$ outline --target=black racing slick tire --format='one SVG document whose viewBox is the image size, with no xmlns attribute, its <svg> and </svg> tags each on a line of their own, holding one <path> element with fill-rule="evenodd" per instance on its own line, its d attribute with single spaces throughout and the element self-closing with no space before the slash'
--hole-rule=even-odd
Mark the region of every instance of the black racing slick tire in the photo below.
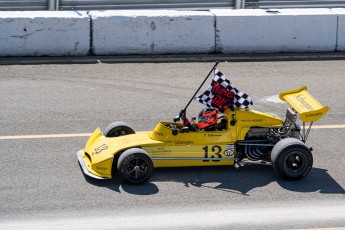
<svg viewBox="0 0 345 230">
<path fill-rule="evenodd" d="M 105 137 L 115 137 L 127 135 L 131 134 L 135 134 L 135 132 L 132 127 L 127 124 L 127 123 L 120 121 L 115 121 L 106 127 L 103 133 Z"/>
<path fill-rule="evenodd" d="M 153 172 L 153 164 L 152 160 L 146 151 L 139 148 L 132 148 L 123 152 L 120 156 L 117 163 L 117 168 L 119 173 L 120 179 L 128 182 L 134 184 L 139 184 L 143 183 L 149 179 Z"/>
<path fill-rule="evenodd" d="M 311 152 L 309 148 L 301 141 L 295 138 L 286 138 L 279 141 L 273 148 L 271 154 L 271 159 L 272 165 L 277 174 L 287 179 L 294 180 L 299 179 L 305 177 L 309 173 L 312 168 L 313 162 L 313 157 Z"/>
</svg>

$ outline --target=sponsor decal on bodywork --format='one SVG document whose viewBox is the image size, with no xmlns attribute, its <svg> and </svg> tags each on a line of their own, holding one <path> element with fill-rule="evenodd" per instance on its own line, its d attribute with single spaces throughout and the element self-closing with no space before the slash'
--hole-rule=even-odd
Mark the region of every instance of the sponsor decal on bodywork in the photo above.
<svg viewBox="0 0 345 230">
<path fill-rule="evenodd" d="M 169 156 L 172 152 L 172 150 L 171 149 L 167 149 L 164 147 L 157 147 L 159 148 L 150 150 L 150 154 L 153 156 Z"/>
<path fill-rule="evenodd" d="M 318 112 L 316 113 L 308 114 L 304 115 L 308 118 L 313 117 L 317 117 L 322 116 L 323 113 L 322 112 Z"/>
<path fill-rule="evenodd" d="M 234 144 L 227 144 L 226 147 L 226 149 L 234 149 Z"/>
<path fill-rule="evenodd" d="M 245 120 L 241 120 L 241 122 L 263 122 L 263 119 L 247 119 Z"/>
<path fill-rule="evenodd" d="M 165 135 L 163 133 L 159 132 L 158 132 L 154 130 L 153 133 L 154 136 L 157 137 L 162 137 Z"/>
<path fill-rule="evenodd" d="M 301 103 L 300 107 L 303 109 L 306 109 L 311 111 L 314 110 L 312 106 L 310 105 L 306 99 L 306 97 L 302 94 L 300 94 L 294 97 Z"/>
<path fill-rule="evenodd" d="M 96 164 L 96 170 L 99 171 L 105 171 L 109 169 L 107 167 L 97 166 Z"/>
<path fill-rule="evenodd" d="M 223 154 L 226 156 L 232 156 L 234 154 L 233 150 L 225 150 Z"/>
<path fill-rule="evenodd" d="M 92 155 L 98 154 L 102 152 L 104 150 L 108 149 L 108 145 L 104 144 L 94 149 L 94 152 L 93 150 Z"/>
<path fill-rule="evenodd" d="M 194 144 L 194 141 L 182 141 L 179 140 L 175 141 L 175 144 L 178 145 L 190 145 Z"/>
<path fill-rule="evenodd" d="M 226 150 L 223 152 L 224 156 L 230 156 L 234 155 L 234 151 L 235 147 L 234 144 L 227 144 L 226 146 L 225 144 Z"/>
</svg>

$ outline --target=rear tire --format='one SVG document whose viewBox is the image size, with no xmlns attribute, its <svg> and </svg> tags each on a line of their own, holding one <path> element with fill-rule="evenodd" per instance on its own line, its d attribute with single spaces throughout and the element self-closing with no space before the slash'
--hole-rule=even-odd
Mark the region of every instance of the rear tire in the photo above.
<svg viewBox="0 0 345 230">
<path fill-rule="evenodd" d="M 121 179 L 129 182 L 133 184 L 139 184 L 143 183 L 149 179 L 153 171 L 153 164 L 152 160 L 146 151 L 139 148 L 132 148 L 123 152 L 120 156 L 117 165 L 118 172 Z"/>
<path fill-rule="evenodd" d="M 309 173 L 312 168 L 313 162 L 313 158 L 311 152 L 305 144 L 301 141 L 297 139 L 293 138 L 286 138 L 279 141 L 273 148 L 271 153 L 271 157 L 272 165 L 277 174 L 285 178 L 293 180 L 299 179 L 305 177 Z"/>
<path fill-rule="evenodd" d="M 123 136 L 131 134 L 135 134 L 135 131 L 132 129 L 133 128 L 126 123 L 121 121 L 116 121 L 107 126 L 103 133 L 105 137 L 114 137 Z"/>
</svg>

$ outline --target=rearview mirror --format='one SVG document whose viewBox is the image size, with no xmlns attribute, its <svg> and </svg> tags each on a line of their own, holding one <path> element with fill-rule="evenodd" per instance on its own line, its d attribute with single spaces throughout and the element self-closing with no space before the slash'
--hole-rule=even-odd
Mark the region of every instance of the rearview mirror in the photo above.
<svg viewBox="0 0 345 230">
<path fill-rule="evenodd" d="M 177 116 L 172 120 L 175 122 L 181 121 L 180 120 L 180 118 L 181 117 Z"/>
</svg>

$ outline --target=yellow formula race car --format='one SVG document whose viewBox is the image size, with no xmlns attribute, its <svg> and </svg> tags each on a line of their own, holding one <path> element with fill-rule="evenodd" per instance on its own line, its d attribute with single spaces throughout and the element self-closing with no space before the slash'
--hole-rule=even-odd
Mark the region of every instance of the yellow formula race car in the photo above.
<svg viewBox="0 0 345 230">
<path fill-rule="evenodd" d="M 311 170 L 313 163 L 312 149 L 305 144 L 313 122 L 318 120 L 328 112 L 328 106 L 323 106 L 308 93 L 306 86 L 297 89 L 284 92 L 280 94 L 280 99 L 287 102 L 291 107 L 287 109 L 285 120 L 275 116 L 253 110 L 245 106 L 233 107 L 234 101 L 229 102 L 229 107 L 222 107 L 222 116 L 217 117 L 211 128 L 202 129 L 196 123 L 188 121 L 180 122 L 181 114 L 172 122 L 159 122 L 152 131 L 137 132 L 129 125 L 124 122 L 117 121 L 109 125 L 103 132 L 98 127 L 93 133 L 88 140 L 84 148 L 77 153 L 78 160 L 84 173 L 91 177 L 101 179 L 112 178 L 113 168 L 117 168 L 120 178 L 131 183 L 138 184 L 148 181 L 155 167 L 179 167 L 202 166 L 233 165 L 237 167 L 249 164 L 257 164 L 272 165 L 277 174 L 289 179 L 298 179 L 307 175 Z M 212 107 L 200 113 L 199 119 L 214 119 Z M 302 127 L 296 124 L 298 114 L 303 123 Z M 211 99 L 215 99 L 216 90 L 211 89 L 212 95 L 208 95 Z M 218 103 L 219 97 L 212 105 L 225 105 Z M 225 92 L 223 96 L 232 96 Z"/>
</svg>

